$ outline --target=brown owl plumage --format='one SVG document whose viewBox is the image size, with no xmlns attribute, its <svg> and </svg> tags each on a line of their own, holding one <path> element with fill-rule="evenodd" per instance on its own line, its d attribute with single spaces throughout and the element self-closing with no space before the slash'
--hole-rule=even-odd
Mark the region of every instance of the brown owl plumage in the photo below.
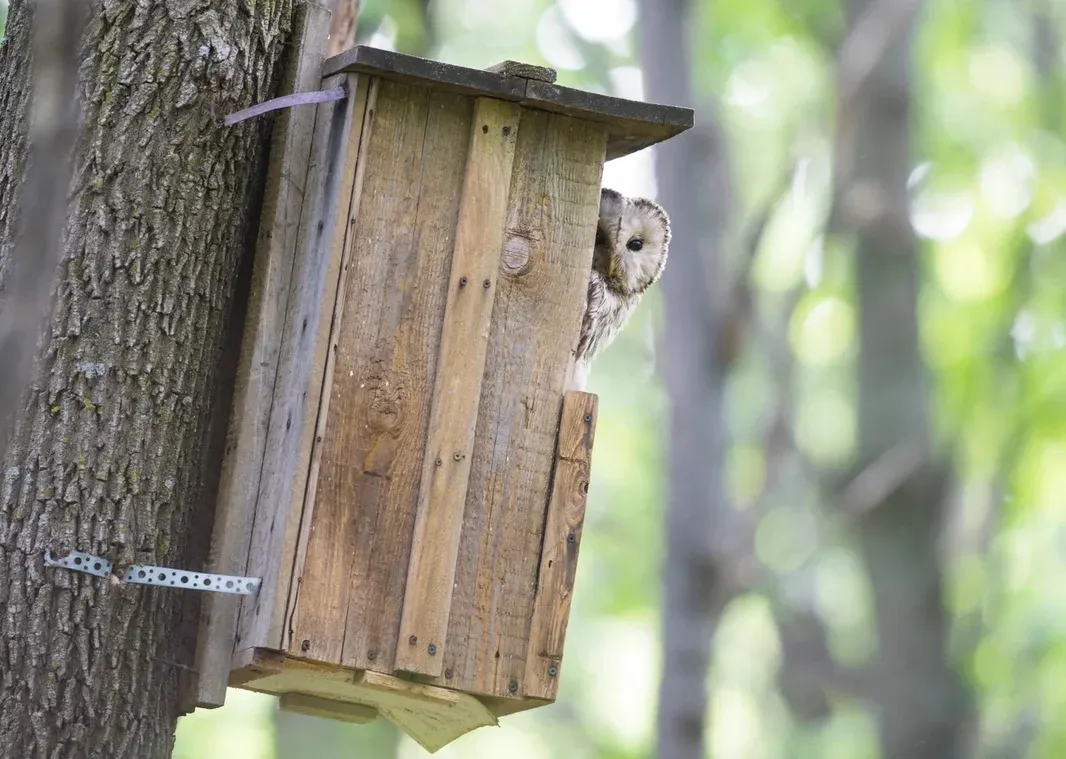
<svg viewBox="0 0 1066 759">
<path fill-rule="evenodd" d="M 668 215 L 660 205 L 646 198 L 630 198 L 604 187 L 601 191 L 599 217 L 585 311 L 575 357 L 575 368 L 572 386 L 581 390 L 586 386 L 591 361 L 610 344 L 625 325 L 646 291 L 660 279 L 665 267 L 671 233 Z"/>
</svg>

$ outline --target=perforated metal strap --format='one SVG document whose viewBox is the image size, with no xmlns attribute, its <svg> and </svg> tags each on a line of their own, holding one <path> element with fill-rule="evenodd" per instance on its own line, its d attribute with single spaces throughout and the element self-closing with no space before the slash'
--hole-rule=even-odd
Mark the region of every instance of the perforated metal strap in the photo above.
<svg viewBox="0 0 1066 759">
<path fill-rule="evenodd" d="M 145 565 L 131 565 L 126 569 L 121 578 L 124 582 L 243 595 L 256 595 L 261 587 L 261 578 L 255 578 L 203 573 Z M 75 551 L 62 558 L 53 557 L 50 551 L 46 551 L 44 561 L 47 566 L 61 567 L 102 577 L 114 577 L 112 562 L 100 557 Z"/>
</svg>

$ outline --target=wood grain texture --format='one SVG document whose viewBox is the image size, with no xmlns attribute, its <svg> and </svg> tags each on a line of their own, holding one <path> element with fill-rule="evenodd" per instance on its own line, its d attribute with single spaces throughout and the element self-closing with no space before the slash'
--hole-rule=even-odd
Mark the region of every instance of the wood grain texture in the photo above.
<svg viewBox="0 0 1066 759">
<path fill-rule="evenodd" d="M 508 201 L 521 113 L 520 106 L 493 98 L 476 99 L 457 225 L 425 453 L 395 661 L 396 669 L 433 677 L 440 676 L 456 568 L 492 314 L 508 212 Z"/>
<path fill-rule="evenodd" d="M 391 672 L 400 613 L 439 342 L 472 110 L 471 99 L 385 81 L 380 83 L 373 110 L 373 138 L 365 144 L 361 198 L 353 225 L 352 247 L 344 284 L 343 309 L 334 340 L 337 345 L 314 495 L 314 510 L 292 623 L 291 651 L 302 657 Z"/>
<path fill-rule="evenodd" d="M 597 411 L 597 396 L 582 392 L 569 392 L 564 396 L 552 488 L 545 525 L 542 550 L 525 664 L 524 695 L 554 701 L 558 690 L 565 635 L 570 611 L 586 504 Z"/>
<path fill-rule="evenodd" d="M 355 174 L 348 203 L 340 203 L 336 209 L 347 221 L 337 219 L 334 223 L 339 227 L 343 222 L 346 234 L 334 238 L 335 249 L 330 257 L 339 262 L 337 281 L 333 312 L 328 326 L 326 362 L 322 380 L 322 388 L 331 388 L 336 368 L 338 329 L 343 320 L 347 276 L 350 265 L 354 239 L 353 225 L 360 206 L 366 171 L 366 149 L 374 133 L 373 126 L 379 80 L 363 77 L 358 87 L 358 101 L 353 114 L 362 114 L 362 119 L 350 126 L 348 155 L 353 162 L 345 168 Z M 293 650 L 293 619 L 301 590 L 301 579 L 306 563 L 307 549 L 315 518 L 315 505 L 321 464 L 322 442 L 326 433 L 331 393 L 324 389 L 321 395 L 317 416 L 306 490 L 303 498 L 301 519 L 293 564 L 293 578 L 290 584 L 282 649 Z M 333 545 L 334 559 L 337 550 L 342 550 L 344 545 Z M 336 635 L 342 635 L 344 630 L 337 628 Z"/>
<path fill-rule="evenodd" d="M 273 393 L 308 170 L 317 108 L 294 108 L 276 114 L 242 347 L 237 371 L 227 444 L 222 464 L 210 558 L 205 571 L 224 574 L 240 574 L 245 571 L 268 422 L 267 413 Z M 241 597 L 209 593 L 203 598 L 196 657 L 198 706 L 208 708 L 224 705 Z M 283 76 L 280 94 L 318 90 L 330 15 L 322 7 L 302 4 L 294 11 L 293 54 Z"/>
<path fill-rule="evenodd" d="M 368 724 L 376 720 L 379 715 L 376 708 L 357 703 L 327 699 L 299 692 L 287 692 L 280 695 L 278 705 L 279 710 L 316 717 L 357 724 Z"/>
<path fill-rule="evenodd" d="M 605 141 L 603 126 L 538 111 L 524 110 L 518 139 L 505 246 L 521 242 L 528 250 L 528 261 L 518 274 L 501 273 L 491 327 L 458 564 L 444 662 L 444 677 L 436 682 L 474 693 L 511 698 L 521 694 L 530 621 L 566 371 L 580 326 L 595 233 Z"/>
<path fill-rule="evenodd" d="M 389 675 L 298 660 L 277 652 L 258 649 L 240 653 L 242 667 L 234 672 L 233 683 L 244 689 L 270 694 L 301 693 L 316 697 L 324 702 L 336 702 L 341 710 L 357 704 L 372 708 L 431 753 L 479 727 L 498 725 L 498 719 L 485 705 L 472 696 L 435 686 L 410 682 Z"/>
<path fill-rule="evenodd" d="M 237 648 L 259 645 L 280 648 L 309 466 L 339 269 L 337 238 L 345 235 L 347 214 L 341 212 L 338 225 L 337 203 L 347 205 L 354 179 L 355 151 L 349 140 L 350 126 L 363 118 L 354 109 L 366 100 L 358 96 L 358 88 L 365 85 L 365 76 L 328 77 L 323 83 L 327 87 L 345 84 L 350 94 L 344 101 L 319 105 L 301 216 L 274 391 L 269 408 L 256 411 L 269 419 L 252 529 L 251 547 L 245 574 L 264 578 L 259 595 L 243 600 L 238 625 Z"/>
</svg>

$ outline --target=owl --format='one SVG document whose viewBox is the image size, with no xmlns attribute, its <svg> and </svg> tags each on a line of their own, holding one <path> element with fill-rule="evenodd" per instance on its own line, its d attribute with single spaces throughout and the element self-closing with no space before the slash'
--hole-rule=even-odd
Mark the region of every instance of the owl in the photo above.
<svg viewBox="0 0 1066 759">
<path fill-rule="evenodd" d="M 572 388 L 585 389 L 592 359 L 611 343 L 624 326 L 647 290 L 660 279 L 665 267 L 671 234 L 668 215 L 660 205 L 646 198 L 630 198 L 604 187 L 601 192 L 598 224 L 585 310 L 576 352 Z"/>
</svg>

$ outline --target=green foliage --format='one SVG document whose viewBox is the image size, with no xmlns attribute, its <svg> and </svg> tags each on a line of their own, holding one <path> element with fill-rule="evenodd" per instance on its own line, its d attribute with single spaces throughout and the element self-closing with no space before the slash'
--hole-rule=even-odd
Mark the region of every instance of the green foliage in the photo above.
<svg viewBox="0 0 1066 759">
<path fill-rule="evenodd" d="M 945 0 L 926 3 L 914 59 L 912 214 L 923 247 L 919 327 L 931 379 L 938 442 L 957 464 L 957 490 L 945 558 L 954 663 L 977 698 L 982 754 L 1040 759 L 1066 756 L 1066 600 L 1058 580 L 1066 570 L 1061 531 L 1066 517 L 1066 330 L 1066 161 L 1062 48 L 1041 64 L 1035 41 L 1041 23 L 1061 38 L 1066 14 L 1057 3 Z M 754 556 L 772 575 L 766 587 L 738 598 L 728 609 L 716 642 L 712 689 L 713 755 L 718 759 L 815 757 L 861 759 L 877 757 L 875 724 L 863 705 L 830 693 L 831 713 L 822 723 L 803 724 L 790 715 L 774 683 L 782 660 L 774 609 L 799 605 L 815 609 L 836 662 L 857 667 L 877 656 L 872 596 L 859 554 L 846 538 L 825 529 L 830 506 L 819 501 L 811 468 L 835 470 L 853 459 L 856 436 L 854 389 L 858 314 L 849 241 L 822 236 L 830 203 L 835 110 L 835 47 L 844 35 L 844 14 L 837 0 L 705 0 L 695 3 L 693 75 L 704 98 L 716 98 L 728 141 L 738 230 L 771 202 L 771 222 L 755 254 L 751 277 L 761 329 L 733 369 L 726 391 L 730 507 L 754 521 Z M 589 506 L 559 704 L 505 719 L 503 729 L 479 731 L 438 753 L 439 758 L 486 756 L 634 759 L 651 755 L 658 679 L 659 577 L 669 405 L 656 374 L 653 344 L 662 322 L 660 296 L 654 292 L 626 331 L 597 364 L 590 389 L 601 397 Z M 435 37 L 434 57 L 479 68 L 506 58 L 556 66 L 561 84 L 642 97 L 632 74 L 637 64 L 632 26 L 614 37 L 610 23 L 632 11 L 632 0 L 593 2 L 604 22 L 590 25 L 582 0 L 523 0 L 502 5 L 485 0 L 442 0 L 434 4 L 435 35 L 427 33 L 417 1 L 366 0 L 362 13 L 368 29 L 394 28 L 394 45 L 409 51 Z M 222 741 L 244 741 L 229 755 L 272 757 L 261 741 L 271 731 L 269 710 L 249 711 L 234 697 L 232 707 L 183 719 L 176 756 L 223 756 Z M 608 166 L 608 181 L 625 181 L 642 193 L 650 170 L 645 156 Z M 778 414 L 793 428 L 796 450 L 782 457 L 767 448 Z M 774 194 L 796 160 L 800 169 L 786 198 Z M 747 253 L 734 244 L 722 267 L 733 272 Z M 423 755 L 405 740 L 399 757 Z"/>
</svg>

